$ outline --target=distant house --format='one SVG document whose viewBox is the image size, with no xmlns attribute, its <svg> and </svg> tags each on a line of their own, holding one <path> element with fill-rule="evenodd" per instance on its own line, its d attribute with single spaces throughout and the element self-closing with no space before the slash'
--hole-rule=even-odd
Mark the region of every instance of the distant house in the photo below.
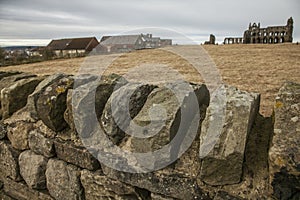
<svg viewBox="0 0 300 200">
<path fill-rule="evenodd" d="M 90 52 L 99 44 L 98 40 L 94 37 L 89 37 L 85 38 L 71 38 L 63 39 L 53 40 L 47 45 L 47 49 L 48 49 L 52 50 L 57 57 L 65 57 L 67 56 L 72 57 L 81 56 L 86 54 Z"/>
<path fill-rule="evenodd" d="M 101 40 L 100 39 L 100 44 L 97 48 L 97 52 L 104 53 L 102 54 L 113 53 L 122 53 L 129 52 L 137 50 L 163 47 L 168 45 L 172 45 L 172 40 L 163 39 L 165 40 L 163 40 L 158 37 L 152 37 L 152 34 L 141 34 L 139 35 L 129 35 L 107 36 L 103 36 Z"/>
<path fill-rule="evenodd" d="M 172 45 L 172 40 L 170 39 L 162 39 L 159 37 L 153 37 L 152 34 L 148 34 L 144 35 L 142 33 L 142 36 L 145 40 L 146 41 L 145 44 L 146 42 L 145 48 L 157 48 L 166 46 L 171 45 Z"/>
<path fill-rule="evenodd" d="M 45 47 L 37 47 L 33 48 L 30 48 L 25 50 L 26 54 L 30 57 L 39 57 L 43 56 L 43 52 L 45 51 Z"/>
<path fill-rule="evenodd" d="M 97 51 L 103 53 L 122 53 L 145 48 L 144 40 L 142 37 L 142 35 L 123 35 L 119 36 L 106 36 L 102 37 L 100 44 L 97 48 Z"/>
</svg>

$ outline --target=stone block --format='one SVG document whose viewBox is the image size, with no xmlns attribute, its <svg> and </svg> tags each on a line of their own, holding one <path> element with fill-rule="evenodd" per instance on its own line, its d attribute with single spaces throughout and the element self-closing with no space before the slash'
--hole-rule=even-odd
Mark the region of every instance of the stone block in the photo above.
<svg viewBox="0 0 300 200">
<path fill-rule="evenodd" d="M 68 164 L 62 160 L 50 159 L 48 162 L 46 170 L 46 175 L 47 187 L 50 194 L 53 197 L 57 200 L 64 200 L 75 199 L 79 200 L 84 199 L 83 190 L 83 189 L 80 182 L 80 169 L 74 165 Z"/>
<path fill-rule="evenodd" d="M 274 134 L 269 152 L 269 167 L 270 181 L 273 188 L 273 194 L 275 198 L 282 199 L 295 199 L 300 198 L 300 123 L 300 84 L 298 83 L 286 82 L 279 91 L 276 100 L 274 108 L 274 116 L 275 120 L 274 129 Z"/>
<path fill-rule="evenodd" d="M 27 101 L 27 97 L 33 92 L 35 88 L 43 79 L 44 78 L 38 77 L 32 77 L 34 78 L 22 79 L 16 82 L 12 85 L 1 90 L 1 102 L 2 114 L 2 118 L 5 119 L 12 115 L 12 114 L 26 105 Z"/>
<path fill-rule="evenodd" d="M 175 199 L 171 197 L 167 197 L 159 194 L 151 193 L 151 200 L 173 200 Z"/>
<path fill-rule="evenodd" d="M 109 168 L 103 165 L 102 167 L 104 174 L 110 178 L 126 183 L 130 185 L 145 189 L 153 193 L 161 194 L 163 196 L 167 196 L 171 198 L 178 199 L 184 199 L 188 200 L 197 199 L 210 199 L 207 195 L 197 184 L 197 180 L 177 172 L 171 171 L 171 173 L 165 173 L 164 170 L 158 171 L 154 173 L 153 172 L 149 173 L 131 173 L 123 172 Z"/>
<path fill-rule="evenodd" d="M 101 119 L 101 124 L 106 134 L 109 138 L 114 144 L 120 144 L 125 136 L 125 132 L 129 125 L 131 120 L 139 113 L 147 99 L 148 96 L 151 92 L 156 86 L 152 85 L 148 85 L 136 83 L 129 83 L 115 91 L 112 94 L 108 100 L 104 109 Z"/>
<path fill-rule="evenodd" d="M 73 89 L 71 89 L 68 91 L 67 98 L 67 106 L 66 110 L 64 114 L 64 118 L 65 120 L 68 124 L 72 131 L 76 132 L 74 121 L 73 119 L 72 104 Z M 74 76 L 74 88 L 77 88 L 83 85 L 93 83 L 91 82 L 96 82 L 99 77 L 94 75 L 86 74 L 80 74 L 76 76 Z"/>
<path fill-rule="evenodd" d="M 17 150 L 12 147 L 8 142 L 9 141 L 0 141 L 0 179 L 2 180 L 6 178 L 7 177 L 11 178 L 11 179 L 16 181 L 21 180 L 21 177 L 19 171 L 18 156 L 19 158 L 20 151 Z"/>
<path fill-rule="evenodd" d="M 205 119 L 202 124 L 200 139 L 200 157 L 202 160 L 200 175 L 201 180 L 210 185 L 221 185 L 236 184 L 241 181 L 245 149 L 247 138 L 259 109 L 260 98 L 259 94 L 243 92 L 233 87 L 227 86 L 222 86 L 217 91 L 208 108 Z"/>
<path fill-rule="evenodd" d="M 4 183 L 4 190 L 5 194 L 6 194 L 14 199 L 19 200 L 26 200 L 30 199 L 35 200 L 54 200 L 49 194 L 46 190 L 35 190 L 28 187 L 25 183 L 21 182 L 17 182 L 13 181 L 10 179 L 6 179 Z"/>
<path fill-rule="evenodd" d="M 33 93 L 29 95 L 27 99 L 27 103 L 26 107 L 27 107 L 29 112 L 30 112 L 31 117 L 35 119 L 36 120 L 38 120 L 38 118 L 36 104 L 37 101 L 42 92 L 44 92 L 44 91 L 48 86 L 52 84 L 56 81 L 66 76 L 67 75 L 61 74 L 55 74 L 47 77 L 41 82 L 39 84 L 35 89 Z"/>
<path fill-rule="evenodd" d="M 112 199 L 132 199 L 132 200 L 136 199 L 141 199 L 138 193 L 137 194 L 134 187 L 116 180 L 111 179 L 106 176 L 101 172 L 100 171 L 92 172 L 91 172 L 87 170 L 82 170 L 81 173 L 81 182 L 85 190 L 85 198 L 88 199 Z"/>
<path fill-rule="evenodd" d="M 72 77 L 66 76 L 60 79 L 59 79 L 46 87 L 43 92 L 41 92 L 36 102 L 36 108 L 38 116 L 44 123 L 46 125 L 51 129 L 55 131 L 61 131 L 68 127 L 68 126 L 64 119 L 64 113 L 66 109 L 66 101 L 68 89 L 70 89 L 73 87 L 73 83 L 74 81 Z"/>
<path fill-rule="evenodd" d="M 100 168 L 100 165 L 97 159 L 84 147 L 80 146 L 75 146 L 72 142 L 62 141 L 58 141 L 58 140 L 54 142 L 55 144 L 55 148 L 58 159 L 59 158 L 65 161 L 86 169 L 93 170 Z"/>
<path fill-rule="evenodd" d="M 107 101 L 111 95 L 113 91 L 126 84 L 127 82 L 124 78 L 116 74 L 112 74 L 108 76 L 102 76 L 100 80 L 96 80 L 85 84 L 80 86 L 73 89 L 73 94 L 68 95 L 70 98 L 67 112 L 65 115 L 66 120 L 67 120 L 71 127 L 76 128 L 75 132 L 76 131 L 81 138 L 87 138 L 91 136 L 95 127 L 95 125 L 99 123 L 100 118 Z"/>
<path fill-rule="evenodd" d="M 2 139 L 6 137 L 7 135 L 7 128 L 6 124 L 5 124 L 2 122 L 0 122 L 0 139 Z"/>
<path fill-rule="evenodd" d="M 21 74 L 21 72 L 16 71 L 12 71 L 4 72 L 6 71 L 1 71 L 0 74 L 0 80 L 6 77 L 12 76 L 15 75 Z"/>
<path fill-rule="evenodd" d="M 46 167 L 48 160 L 47 158 L 41 155 L 36 154 L 33 152 L 29 150 L 22 152 L 19 157 L 19 159 L 20 173 L 23 178 L 28 186 L 31 188 L 36 189 L 46 189 L 46 179 L 45 175 Z"/>
<path fill-rule="evenodd" d="M 29 134 L 28 140 L 30 149 L 36 153 L 44 156 L 48 158 L 52 157 L 55 155 L 54 144 L 53 139 L 48 138 L 44 136 L 41 132 L 35 129 L 36 130 L 31 131 Z"/>
<path fill-rule="evenodd" d="M 0 199 L 3 200 L 16 200 L 6 194 L 4 191 L 0 190 Z"/>
<path fill-rule="evenodd" d="M 30 131 L 33 130 L 33 123 L 21 120 L 19 121 L 15 121 L 7 125 L 7 135 L 13 147 L 19 150 L 24 150 L 29 149 L 28 142 L 28 136 Z"/>
<path fill-rule="evenodd" d="M 164 163 L 169 163 L 170 164 L 178 159 L 189 147 L 196 136 L 201 125 L 201 118 L 204 118 L 205 114 L 205 110 L 209 102 L 209 93 L 205 85 L 195 85 L 182 82 L 169 83 L 166 87 L 160 87 L 153 90 L 150 94 L 144 106 L 134 119 L 130 122 L 130 126 L 127 131 L 138 135 L 129 137 L 124 146 L 128 148 L 130 152 L 136 152 L 140 153 L 153 152 L 163 148 L 164 150 L 158 156 L 152 155 L 155 157 L 147 156 L 147 163 L 145 163 L 146 158 L 142 157 L 137 159 L 141 159 L 148 169 L 160 167 Z M 140 128 L 135 129 L 136 125 Z"/>
<path fill-rule="evenodd" d="M 5 88 L 10 86 L 14 84 L 18 81 L 23 79 L 27 79 L 32 78 L 37 76 L 32 74 L 26 73 L 17 73 L 15 74 L 1 78 L 0 81 L 0 91 Z"/>
<path fill-rule="evenodd" d="M 244 199 L 236 196 L 234 196 L 226 192 L 222 191 L 218 191 L 216 195 L 213 199 L 214 200 L 242 200 Z"/>
</svg>

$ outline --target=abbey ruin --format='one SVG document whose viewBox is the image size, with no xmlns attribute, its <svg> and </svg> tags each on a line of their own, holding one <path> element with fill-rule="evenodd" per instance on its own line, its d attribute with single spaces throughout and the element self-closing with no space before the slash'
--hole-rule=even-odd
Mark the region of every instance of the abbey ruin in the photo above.
<svg viewBox="0 0 300 200">
<path fill-rule="evenodd" d="M 260 28 L 260 23 L 256 24 L 257 23 L 249 24 L 249 29 L 245 31 L 243 37 L 226 37 L 224 40 L 224 44 L 272 44 L 279 43 L 292 42 L 293 40 L 292 33 L 293 35 L 293 20 L 291 16 L 287 21 L 287 25 L 283 26 L 271 26 L 264 28 Z"/>
</svg>

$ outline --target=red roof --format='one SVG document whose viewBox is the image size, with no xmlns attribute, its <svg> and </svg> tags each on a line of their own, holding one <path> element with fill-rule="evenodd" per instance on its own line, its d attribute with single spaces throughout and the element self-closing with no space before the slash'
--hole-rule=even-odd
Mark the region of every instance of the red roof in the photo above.
<svg viewBox="0 0 300 200">
<path fill-rule="evenodd" d="M 69 38 L 65 39 L 53 40 L 47 45 L 47 48 L 49 48 L 53 50 L 83 50 L 90 51 L 94 48 L 99 44 L 98 40 L 94 37 L 89 37 L 85 38 Z"/>
</svg>

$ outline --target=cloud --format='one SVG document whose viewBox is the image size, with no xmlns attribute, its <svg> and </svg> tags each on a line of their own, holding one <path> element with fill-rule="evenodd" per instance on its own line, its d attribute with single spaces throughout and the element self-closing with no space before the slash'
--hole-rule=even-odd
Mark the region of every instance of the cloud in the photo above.
<svg viewBox="0 0 300 200">
<path fill-rule="evenodd" d="M 58 0 L 47 1 L 33 0 L 21 1 L 1 0 L 0 5 L 0 39 L 46 39 L 66 37 L 72 37 L 89 36 L 94 35 L 98 38 L 106 34 L 114 34 L 138 28 L 149 27 L 158 27 L 176 30 L 189 36 L 201 41 L 211 33 L 216 34 L 218 42 L 222 40 L 224 36 L 242 36 L 245 29 L 247 29 L 249 22 L 261 22 L 261 26 L 276 25 L 284 25 L 289 17 L 293 16 L 296 28 L 298 20 L 300 23 L 299 4 L 298 0 L 268 0 L 264 1 L 256 0 L 232 0 L 224 1 L 216 0 L 208 1 L 188 0 L 184 1 L 180 0 L 154 0 L 150 1 L 132 0 L 116 0 L 112 1 L 104 0 L 91 0 L 87 1 L 77 0 L 62 1 Z M 300 40 L 300 34 L 299 29 L 294 29 L 294 36 L 295 40 Z"/>
</svg>

